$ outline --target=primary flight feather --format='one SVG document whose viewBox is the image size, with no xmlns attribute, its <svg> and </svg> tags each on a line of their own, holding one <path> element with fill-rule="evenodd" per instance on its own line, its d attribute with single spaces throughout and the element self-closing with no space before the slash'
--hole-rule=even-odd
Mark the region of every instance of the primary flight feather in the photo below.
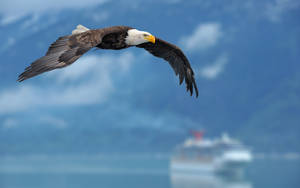
<svg viewBox="0 0 300 188">
<path fill-rule="evenodd" d="M 119 50 L 134 46 L 139 48 L 143 48 L 153 55 L 168 61 L 171 66 L 179 77 L 180 84 L 185 81 L 187 90 L 192 95 L 194 89 L 197 97 L 198 97 L 198 91 L 194 76 L 194 73 L 188 60 L 180 48 L 154 36 L 147 32 L 138 30 L 127 26 L 115 26 L 98 29 L 89 29 L 79 24 L 76 29 L 72 31 L 72 35 L 60 37 L 50 46 L 46 54 L 32 63 L 29 67 L 27 67 L 23 73 L 19 75 L 18 81 L 20 82 L 45 72 L 65 67 L 73 63 L 85 53 L 94 47 L 102 49 L 110 49 Z"/>
</svg>

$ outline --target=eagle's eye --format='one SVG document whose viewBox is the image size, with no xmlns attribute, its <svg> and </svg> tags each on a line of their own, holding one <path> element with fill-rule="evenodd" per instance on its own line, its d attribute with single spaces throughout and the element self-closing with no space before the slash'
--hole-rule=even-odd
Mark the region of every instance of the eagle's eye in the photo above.
<svg viewBox="0 0 300 188">
<path fill-rule="evenodd" d="M 149 36 L 147 34 L 143 34 L 144 37 Z"/>
</svg>

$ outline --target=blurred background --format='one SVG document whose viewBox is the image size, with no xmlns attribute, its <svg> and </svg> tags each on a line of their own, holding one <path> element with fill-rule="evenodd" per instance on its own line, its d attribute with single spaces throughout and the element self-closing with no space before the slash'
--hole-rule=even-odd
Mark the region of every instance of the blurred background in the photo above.
<svg viewBox="0 0 300 188">
<path fill-rule="evenodd" d="M 225 131 L 249 147 L 254 155 L 254 160 L 246 172 L 247 187 L 300 187 L 300 178 L 299 146 L 300 140 L 300 10 L 300 2 L 296 0 L 230 0 L 226 1 L 210 0 L 155 0 L 151 1 L 133 0 L 124 1 L 103 0 L 41 1 L 1 0 L 0 5 L 0 34 L 1 38 L 0 51 L 0 187 L 121 187 L 189 187 L 219 187 L 208 183 L 220 180 L 209 179 L 207 184 L 188 183 L 174 183 L 169 177 L 169 159 L 175 147 L 189 137 L 191 130 L 205 130 L 205 137 L 217 137 Z M 141 49 L 132 48 L 120 51 L 104 50 L 91 50 L 70 67 L 47 73 L 21 83 L 16 82 L 18 75 L 34 60 L 44 55 L 50 44 L 60 36 L 69 35 L 78 24 L 91 28 L 100 28 L 115 25 L 126 25 L 147 31 L 158 37 L 180 46 L 188 57 L 195 72 L 199 91 L 199 98 L 191 97 L 185 91 L 185 86 L 179 86 L 177 78 L 168 63 L 149 54 Z"/>
</svg>

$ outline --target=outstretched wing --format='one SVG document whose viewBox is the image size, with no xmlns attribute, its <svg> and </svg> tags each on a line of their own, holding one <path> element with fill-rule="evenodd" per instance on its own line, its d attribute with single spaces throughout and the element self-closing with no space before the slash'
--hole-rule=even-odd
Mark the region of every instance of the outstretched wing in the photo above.
<svg viewBox="0 0 300 188">
<path fill-rule="evenodd" d="M 60 37 L 53 43 L 52 43 L 47 52 L 46 55 L 40 58 L 35 61 L 28 67 L 27 67 L 23 73 L 19 75 L 18 80 L 20 82 L 45 72 L 64 67 L 69 65 L 73 63 L 85 53 L 92 48 L 101 42 L 103 36 L 106 32 L 99 30 L 90 30 L 79 34 L 71 35 Z"/>
<path fill-rule="evenodd" d="M 187 91 L 190 91 L 191 96 L 193 94 L 193 90 L 195 89 L 196 97 L 198 97 L 198 91 L 194 76 L 194 73 L 192 69 L 188 60 L 180 48 L 172 44 L 158 38 L 156 38 L 154 44 L 149 42 L 150 43 L 144 43 L 136 46 L 142 48 L 143 48 L 149 52 L 153 55 L 164 59 L 169 62 L 169 63 L 172 67 L 173 68 L 176 75 L 179 75 L 179 79 L 181 85 L 184 79 L 185 80 Z"/>
</svg>

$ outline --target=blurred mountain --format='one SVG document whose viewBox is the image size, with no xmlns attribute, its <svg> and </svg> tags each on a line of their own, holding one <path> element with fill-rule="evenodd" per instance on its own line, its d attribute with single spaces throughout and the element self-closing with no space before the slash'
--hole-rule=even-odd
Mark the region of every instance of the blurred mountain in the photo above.
<svg viewBox="0 0 300 188">
<path fill-rule="evenodd" d="M 265 1 L 255 4 L 250 1 L 243 2 L 232 0 L 227 2 L 211 1 L 155 1 L 151 2 L 133 1 L 107 2 L 98 6 L 52 12 L 26 14 L 13 22 L 0 25 L 0 33 L 2 40 L 0 47 L 1 64 L 0 99 L 0 153 L 69 152 L 134 151 L 169 151 L 188 136 L 191 129 L 204 129 L 208 136 L 216 136 L 225 131 L 238 138 L 258 151 L 300 151 L 298 144 L 300 140 L 300 63 L 300 43 L 299 6 L 276 13 L 276 1 Z M 139 49 L 128 49 L 124 51 L 91 51 L 76 65 L 72 65 L 73 71 L 58 70 L 21 83 L 16 82 L 17 77 L 28 64 L 45 53 L 49 45 L 59 36 L 70 34 L 78 23 L 90 28 L 99 28 L 114 25 L 127 25 L 151 32 L 154 35 L 181 46 L 189 58 L 196 73 L 199 90 L 199 98 L 190 97 L 183 86 L 178 86 L 178 81 L 169 65 L 162 60 L 156 58 Z M 192 41 L 195 49 L 189 49 L 187 41 Z M 84 67 L 91 67 L 85 72 Z"/>
</svg>

